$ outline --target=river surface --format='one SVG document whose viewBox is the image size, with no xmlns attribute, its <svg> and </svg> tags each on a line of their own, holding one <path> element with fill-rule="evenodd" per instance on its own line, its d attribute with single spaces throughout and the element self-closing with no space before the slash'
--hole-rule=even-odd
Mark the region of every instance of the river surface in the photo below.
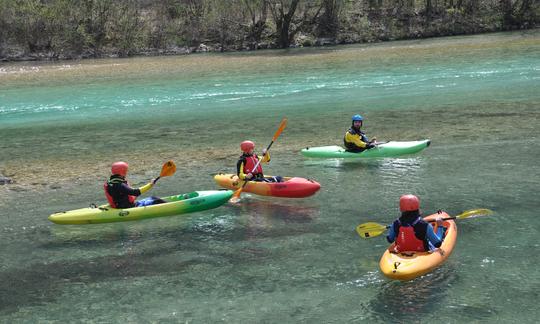
<svg viewBox="0 0 540 324">
<path fill-rule="evenodd" d="M 538 304 L 540 285 L 539 257 L 540 199 L 540 30 L 347 46 L 238 53 L 43 63 L 0 63 L 0 174 L 14 181 L 0 186 L 0 323 L 71 322 L 308 323 L 383 322 L 501 322 L 536 323 L 540 315 Z M 82 226 L 54 225 L 47 220 L 48 214 L 104 202 L 102 187 L 112 161 L 129 161 L 131 182 L 139 185 L 158 175 L 164 161 L 172 158 L 178 166 L 175 176 L 162 179 L 150 193 L 161 196 L 197 190 L 218 189 L 211 176 L 219 172 L 234 172 L 241 140 L 252 139 L 259 150 L 268 145 L 283 116 L 289 118 L 288 126 L 272 147 L 272 162 L 264 167 L 268 174 L 305 177 L 319 181 L 323 189 L 313 197 L 298 200 L 244 195 L 240 202 L 193 214 L 134 222 Z M 419 195 L 425 215 L 442 208 L 452 215 L 474 208 L 490 208 L 494 215 L 458 221 L 458 243 L 448 261 L 432 273 L 407 283 L 387 280 L 378 270 L 378 262 L 387 245 L 384 236 L 361 240 L 355 232 L 356 225 L 370 221 L 388 224 L 398 216 L 398 197 L 406 192 Z M 353 113 L 365 116 L 364 131 L 380 140 L 432 139 L 432 145 L 421 153 L 406 157 L 355 161 L 306 159 L 298 153 L 305 146 L 340 145 Z"/>
</svg>

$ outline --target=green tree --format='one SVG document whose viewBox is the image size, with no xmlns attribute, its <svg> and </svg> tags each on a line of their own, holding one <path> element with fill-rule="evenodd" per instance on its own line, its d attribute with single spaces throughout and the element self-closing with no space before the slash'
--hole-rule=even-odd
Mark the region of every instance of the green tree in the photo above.
<svg viewBox="0 0 540 324">
<path fill-rule="evenodd" d="M 80 32 L 86 37 L 85 45 L 89 47 L 95 57 L 101 56 L 102 49 L 106 43 L 108 35 L 108 27 L 113 14 L 113 0 L 80 0 L 80 9 L 81 13 Z M 125 12 L 123 16 L 127 15 L 129 12 Z M 121 19 L 121 17 L 116 17 Z"/>
<path fill-rule="evenodd" d="M 40 0 L 22 0 L 17 2 L 13 13 L 14 15 L 12 22 L 14 29 L 14 37 L 19 40 L 20 43 L 24 45 L 29 52 L 33 53 L 50 49 L 51 45 L 51 41 L 49 31 L 49 26 L 45 18 L 45 13 L 47 8 Z"/>
<path fill-rule="evenodd" d="M 134 0 L 122 0 L 114 2 L 111 19 L 109 23 L 111 27 L 110 35 L 112 44 L 117 50 L 118 55 L 121 57 L 129 56 L 135 53 L 142 47 L 144 31 L 144 23 L 141 18 L 138 2 Z"/>
</svg>

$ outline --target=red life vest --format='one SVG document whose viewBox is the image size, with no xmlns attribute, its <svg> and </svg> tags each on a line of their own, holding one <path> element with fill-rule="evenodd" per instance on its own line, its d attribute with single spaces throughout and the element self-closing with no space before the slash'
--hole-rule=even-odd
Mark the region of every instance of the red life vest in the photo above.
<svg viewBox="0 0 540 324">
<path fill-rule="evenodd" d="M 255 166 L 259 160 L 258 159 L 257 155 L 253 154 L 255 155 L 247 156 L 245 157 L 245 161 L 243 169 L 244 174 L 252 173 L 254 175 L 259 174 L 263 174 L 263 172 L 262 167 L 260 163 L 259 164 L 255 170 L 254 171 Z"/>
<path fill-rule="evenodd" d="M 106 181 L 103 186 L 105 194 L 110 206 L 113 208 L 117 208 L 117 205 L 113 198 L 108 191 L 109 185 L 108 181 Z M 136 199 L 136 196 L 129 195 L 128 198 L 131 204 L 134 204 Z"/>
<path fill-rule="evenodd" d="M 415 234 L 414 227 L 420 220 L 419 218 L 409 226 L 405 226 L 401 225 L 399 228 L 399 231 L 395 240 L 395 249 L 394 247 L 395 252 L 400 253 L 398 252 L 413 251 L 422 252 L 426 251 L 425 246 L 423 240 L 418 239 Z"/>
</svg>

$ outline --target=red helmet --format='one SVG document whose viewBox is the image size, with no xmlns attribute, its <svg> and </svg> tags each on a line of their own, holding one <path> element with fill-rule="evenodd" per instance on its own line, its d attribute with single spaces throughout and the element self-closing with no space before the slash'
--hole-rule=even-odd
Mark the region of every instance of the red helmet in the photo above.
<svg viewBox="0 0 540 324">
<path fill-rule="evenodd" d="M 407 195 L 402 195 L 400 198 L 400 211 L 402 212 L 419 210 L 420 203 L 418 197 L 414 195 L 409 194 Z"/>
<path fill-rule="evenodd" d="M 117 174 L 125 177 L 127 174 L 128 168 L 128 164 L 125 162 L 120 161 L 112 164 L 111 171 L 112 174 Z"/>
<path fill-rule="evenodd" d="M 254 149 L 255 145 L 252 141 L 243 141 L 240 145 L 241 150 L 246 153 L 247 153 L 251 150 Z"/>
</svg>

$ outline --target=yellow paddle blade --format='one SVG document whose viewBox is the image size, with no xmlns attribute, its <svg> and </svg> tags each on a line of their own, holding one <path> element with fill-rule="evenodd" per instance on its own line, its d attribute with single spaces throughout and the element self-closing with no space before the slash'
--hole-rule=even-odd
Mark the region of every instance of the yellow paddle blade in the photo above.
<svg viewBox="0 0 540 324">
<path fill-rule="evenodd" d="M 369 238 L 377 236 L 382 234 L 387 228 L 386 226 L 377 223 L 371 222 L 367 222 L 369 223 L 364 223 L 357 226 L 356 230 L 359 236 L 363 238 Z"/>
<path fill-rule="evenodd" d="M 163 164 L 163 166 L 160 175 L 160 177 L 169 176 L 173 175 L 176 171 L 176 167 L 175 163 L 171 160 L 170 160 Z"/>
<path fill-rule="evenodd" d="M 488 209 L 471 209 L 473 210 L 468 210 L 456 216 L 456 219 L 462 219 L 472 217 L 486 216 L 492 214 L 493 212 L 492 210 Z"/>
</svg>

